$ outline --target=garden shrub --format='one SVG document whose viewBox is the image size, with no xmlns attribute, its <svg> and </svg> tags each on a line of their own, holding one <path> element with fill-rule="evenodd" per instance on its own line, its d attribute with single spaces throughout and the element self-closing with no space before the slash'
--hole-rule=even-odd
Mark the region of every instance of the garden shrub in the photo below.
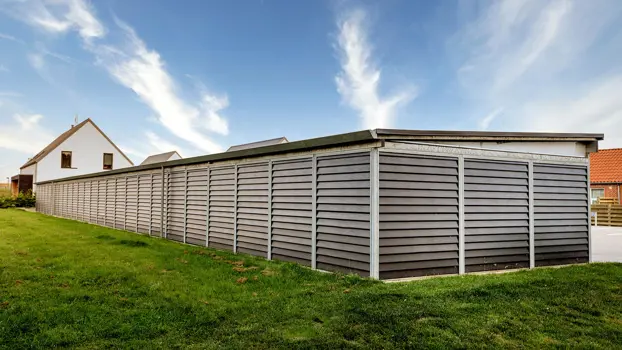
<svg viewBox="0 0 622 350">
<path fill-rule="evenodd" d="M 25 192 L 20 192 L 17 197 L 15 197 L 14 201 L 16 207 L 34 207 L 36 202 L 36 197 L 32 190 L 29 190 Z"/>
<path fill-rule="evenodd" d="M 36 202 L 36 197 L 32 190 L 29 190 L 25 192 L 20 192 L 16 197 L 8 196 L 0 196 L 0 208 L 23 207 L 34 207 Z"/>
<path fill-rule="evenodd" d="M 13 198 L 9 196 L 2 196 L 4 197 L 0 197 L 0 209 L 15 207 Z"/>
</svg>

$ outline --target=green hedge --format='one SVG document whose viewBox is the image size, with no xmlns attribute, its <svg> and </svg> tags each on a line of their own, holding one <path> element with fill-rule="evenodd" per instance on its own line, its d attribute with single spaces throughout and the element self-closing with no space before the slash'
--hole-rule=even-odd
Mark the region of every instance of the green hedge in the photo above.
<svg viewBox="0 0 622 350">
<path fill-rule="evenodd" d="M 33 190 L 29 190 L 25 192 L 20 192 L 17 196 L 13 197 L 14 196 L 4 196 L 0 197 L 0 208 L 23 207 L 34 207 L 36 202 L 36 195 L 31 191 Z"/>
</svg>

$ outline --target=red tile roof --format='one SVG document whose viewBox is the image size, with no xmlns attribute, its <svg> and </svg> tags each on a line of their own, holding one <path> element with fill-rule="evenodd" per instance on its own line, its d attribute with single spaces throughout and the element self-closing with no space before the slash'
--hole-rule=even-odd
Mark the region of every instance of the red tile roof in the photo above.
<svg viewBox="0 0 622 350">
<path fill-rule="evenodd" d="M 590 179 L 591 183 L 622 183 L 622 148 L 616 148 L 614 149 L 607 149 L 599 150 L 598 152 L 590 154 Z"/>
</svg>

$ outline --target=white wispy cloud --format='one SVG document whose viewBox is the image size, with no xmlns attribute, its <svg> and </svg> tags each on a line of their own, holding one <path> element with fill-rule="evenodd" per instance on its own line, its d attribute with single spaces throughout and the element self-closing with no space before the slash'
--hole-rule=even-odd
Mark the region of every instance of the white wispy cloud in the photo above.
<svg viewBox="0 0 622 350">
<path fill-rule="evenodd" d="M 136 34 L 132 28 L 122 22 L 118 22 L 119 26 L 126 36 L 126 41 L 123 47 L 107 45 L 91 46 L 90 48 L 98 58 L 98 62 L 121 84 L 134 91 L 142 101 L 150 107 L 156 114 L 161 124 L 178 137 L 187 141 L 203 151 L 211 153 L 219 152 L 224 149 L 201 131 L 209 131 L 226 135 L 228 131 L 227 123 L 220 114 L 221 110 L 228 106 L 228 99 L 204 93 L 202 99 L 195 104 L 185 101 L 178 95 L 176 83 L 168 72 L 165 64 L 158 52 L 149 49 L 146 45 Z"/>
<path fill-rule="evenodd" d="M 132 90 L 148 106 L 155 112 L 159 122 L 177 137 L 208 153 L 220 152 L 224 149 L 210 137 L 206 133 L 229 134 L 228 124 L 221 112 L 230 104 L 227 96 L 208 93 L 202 84 L 197 99 L 193 101 L 181 97 L 180 88 L 167 70 L 165 62 L 156 50 L 149 48 L 130 26 L 116 19 L 117 29 L 124 35 L 121 41 L 106 40 L 108 30 L 97 17 L 93 7 L 84 0 L 25 0 L 17 2 L 13 15 L 31 25 L 47 32 L 60 33 L 75 31 L 82 37 L 85 49 L 94 54 L 99 65 L 107 70 L 115 81 Z M 28 58 L 34 67 L 45 67 L 44 56 L 50 53 L 40 51 Z"/>
<path fill-rule="evenodd" d="M 342 71 L 335 78 L 337 89 L 345 103 L 358 112 L 365 128 L 382 128 L 391 127 L 398 109 L 412 100 L 416 95 L 416 89 L 412 86 L 404 88 L 395 93 L 388 96 L 381 96 L 379 90 L 381 71 L 372 60 L 372 47 L 368 41 L 366 29 L 366 12 L 360 9 L 356 9 L 346 14 L 338 20 L 337 50 L 340 58 Z"/>
<path fill-rule="evenodd" d="M 494 110 L 479 121 L 479 128 L 482 130 L 487 130 L 492 122 L 501 114 L 503 113 L 503 107 L 500 107 Z"/>
<path fill-rule="evenodd" d="M 24 44 L 24 41 L 14 36 L 8 34 L 0 33 L 0 39 L 12 41 L 17 43 Z"/>
<path fill-rule="evenodd" d="M 102 37 L 106 34 L 105 28 L 97 18 L 93 7 L 87 1 L 79 0 L 22 0 L 20 1 L 9 1 L 7 13 L 20 20 L 24 21 L 34 27 L 49 33 L 64 33 L 70 30 L 76 30 L 84 40 L 89 40 Z"/>
<path fill-rule="evenodd" d="M 622 146 L 622 100 L 620 96 L 622 89 L 622 74 L 604 78 L 589 83 L 566 96 L 555 99 L 536 99 L 525 106 L 525 123 L 535 130 L 546 131 L 588 132 L 605 133 L 605 141 L 601 144 L 605 147 Z"/>
<path fill-rule="evenodd" d="M 614 145 L 611 141 L 617 139 L 617 145 L 622 147 L 622 117 L 622 105 L 617 97 L 621 88 L 622 66 L 615 57 L 622 51 L 622 28 L 617 24 L 622 18 L 622 3 L 615 0 L 597 0 L 588 2 L 577 0 L 555 0 L 549 1 L 527 0 L 489 2 L 480 7 L 473 6 L 466 11 L 475 13 L 449 41 L 447 46 L 455 61 L 462 62 L 456 68 L 456 76 L 462 88 L 463 95 L 473 108 L 472 114 L 486 114 L 485 118 L 476 120 L 480 129 L 487 129 L 493 121 L 500 129 L 572 132 L 605 132 L 606 145 Z"/>
<path fill-rule="evenodd" d="M 16 114 L 12 116 L 13 122 L 4 124 L 0 130 L 0 147 L 9 150 L 33 155 L 41 150 L 53 139 L 53 135 L 46 129 L 39 124 L 43 117 L 41 114 L 32 114 L 28 115 Z"/>
<path fill-rule="evenodd" d="M 4 65 L 2 64 L 0 64 L 0 72 L 10 72 L 10 69 Z"/>
<path fill-rule="evenodd" d="M 570 22 L 573 3 L 566 0 L 556 0 L 545 2 L 529 1 L 503 1 L 493 2 L 474 20 L 461 29 L 457 37 L 457 47 L 460 51 L 470 54 L 458 70 L 458 75 L 465 87 L 478 88 L 471 93 L 483 95 L 488 98 L 495 98 L 504 93 L 532 70 L 555 70 L 561 68 L 561 62 L 549 62 L 549 58 L 561 49 L 559 41 Z"/>
<path fill-rule="evenodd" d="M 46 66 L 46 63 L 43 55 L 35 53 L 31 54 L 30 53 L 27 57 L 30 64 L 35 70 L 40 71 Z"/>
</svg>

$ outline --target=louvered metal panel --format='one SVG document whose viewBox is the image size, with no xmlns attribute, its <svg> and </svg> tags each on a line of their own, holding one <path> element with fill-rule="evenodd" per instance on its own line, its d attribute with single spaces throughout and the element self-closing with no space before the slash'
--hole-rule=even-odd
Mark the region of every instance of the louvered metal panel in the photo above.
<svg viewBox="0 0 622 350">
<path fill-rule="evenodd" d="M 209 196 L 209 246 L 222 249 L 233 250 L 234 234 L 234 214 L 235 168 L 232 166 L 214 167 L 210 169 L 210 174 L 209 179 L 210 183 Z"/>
<path fill-rule="evenodd" d="M 208 180 L 208 169 L 204 167 L 202 168 L 188 169 L 188 172 L 186 206 L 187 210 L 186 215 L 186 242 L 192 244 L 206 246 L 207 220 Z"/>
<path fill-rule="evenodd" d="M 36 198 L 35 207 L 36 211 L 42 213 L 46 213 L 46 207 L 45 202 L 47 199 L 47 187 L 48 186 L 44 185 L 42 186 L 38 186 L 36 193 Z"/>
<path fill-rule="evenodd" d="M 153 174 L 152 188 L 151 209 L 150 213 L 151 221 L 150 223 L 151 227 L 151 235 L 159 236 L 163 235 L 163 216 L 162 216 L 164 209 L 163 205 L 164 201 L 162 187 L 163 189 L 163 180 L 161 172 L 157 172 Z"/>
<path fill-rule="evenodd" d="M 465 160 L 464 164 L 465 172 L 464 180 L 465 214 L 465 271 L 470 272 L 488 270 L 498 270 L 512 268 L 529 267 L 529 176 L 527 163 L 490 161 L 486 160 Z"/>
<path fill-rule="evenodd" d="M 71 181 L 68 185 L 67 206 L 67 213 L 66 217 L 68 218 L 75 219 L 74 198 L 75 189 L 74 191 L 75 183 Z"/>
<path fill-rule="evenodd" d="M 78 201 L 79 211 L 79 216 L 81 219 L 81 221 L 88 222 L 90 218 L 89 219 L 90 201 L 90 188 L 87 186 L 90 184 L 85 181 L 81 181 L 79 184 L 79 189 L 78 193 L 79 197 Z"/>
<path fill-rule="evenodd" d="M 352 272 L 365 276 L 369 276 L 370 251 L 370 182 L 369 178 L 370 170 L 370 152 L 352 154 L 317 157 L 317 200 L 317 219 L 316 223 L 317 237 L 317 249 L 316 254 L 317 268 L 332 271 Z M 354 211 L 352 206 L 357 206 L 358 210 Z"/>
<path fill-rule="evenodd" d="M 90 199 L 89 214 L 89 222 L 93 224 L 97 224 L 98 207 L 99 195 L 99 187 L 98 189 L 99 181 L 96 179 L 91 179 L 89 182 Z"/>
<path fill-rule="evenodd" d="M 535 262 L 536 266 L 556 265 L 587 262 L 589 253 L 588 227 L 589 223 L 588 211 L 589 211 L 587 179 L 587 167 L 564 166 L 547 164 L 534 164 L 534 190 Z"/>
<path fill-rule="evenodd" d="M 300 159 L 274 161 L 272 165 L 272 238 L 272 259 L 296 262 L 306 265 L 311 265 L 312 241 L 311 237 L 312 233 L 312 157 Z M 262 210 L 264 204 L 260 204 L 258 209 Z"/>
<path fill-rule="evenodd" d="M 145 174 L 140 174 L 138 177 L 138 201 L 137 224 L 137 230 L 139 233 L 148 234 L 151 220 L 151 195 L 152 191 L 151 184 L 151 173 L 147 173 Z"/>
<path fill-rule="evenodd" d="M 115 228 L 116 204 L 116 196 L 117 198 L 116 186 L 117 178 L 112 177 L 107 179 L 106 190 L 106 222 L 105 226 Z"/>
<path fill-rule="evenodd" d="M 119 229 L 125 229 L 126 211 L 126 193 L 127 177 L 124 176 L 116 178 L 115 191 L 115 209 L 114 224 L 114 228 Z"/>
<path fill-rule="evenodd" d="M 176 241 L 185 242 L 184 234 L 185 216 L 185 202 L 186 180 L 186 170 L 183 168 L 173 168 L 168 176 L 167 193 L 167 217 L 166 215 L 167 238 Z"/>
<path fill-rule="evenodd" d="M 73 182 L 72 187 L 72 203 L 71 208 L 72 206 L 72 214 L 71 218 L 75 219 L 73 220 L 78 220 L 79 214 L 79 208 L 78 204 L 79 196 L 78 190 L 79 192 L 79 183 L 77 182 Z"/>
<path fill-rule="evenodd" d="M 70 205 L 70 197 L 71 193 L 70 188 L 71 184 L 69 182 L 63 184 L 62 188 L 61 209 L 61 217 L 68 218 L 70 217 L 71 210 Z"/>
<path fill-rule="evenodd" d="M 73 184 L 71 183 L 67 183 L 65 187 L 66 192 L 63 199 L 64 199 L 64 215 L 62 215 L 66 218 L 71 218 L 73 217 L 72 212 L 72 188 Z"/>
<path fill-rule="evenodd" d="M 107 194 L 107 182 L 106 178 L 98 180 L 98 191 L 97 214 L 97 219 L 96 223 L 103 226 L 106 226 L 106 216 Z"/>
<path fill-rule="evenodd" d="M 237 169 L 237 203 L 236 207 L 237 213 L 236 217 L 237 223 L 237 251 L 259 256 L 267 257 L 268 247 L 268 215 L 269 175 L 268 162 L 245 165 L 239 165 Z"/>
<path fill-rule="evenodd" d="M 459 255 L 459 223 L 458 162 L 457 158 L 447 158 L 386 153 L 380 153 L 380 163 L 379 172 L 380 188 L 379 193 L 380 209 L 380 278 L 385 279 L 440 274 L 449 274 L 458 273 Z M 347 207 L 350 211 L 359 213 L 361 205 Z"/>
<path fill-rule="evenodd" d="M 52 214 L 56 216 L 63 216 L 61 215 L 62 209 L 61 205 L 62 199 L 62 184 L 54 183 L 53 186 L 54 187 L 53 192 L 53 212 Z"/>
<path fill-rule="evenodd" d="M 138 201 L 138 181 L 137 176 L 131 175 L 126 178 L 125 203 L 125 230 L 129 231 L 136 232 L 137 223 Z"/>
</svg>

